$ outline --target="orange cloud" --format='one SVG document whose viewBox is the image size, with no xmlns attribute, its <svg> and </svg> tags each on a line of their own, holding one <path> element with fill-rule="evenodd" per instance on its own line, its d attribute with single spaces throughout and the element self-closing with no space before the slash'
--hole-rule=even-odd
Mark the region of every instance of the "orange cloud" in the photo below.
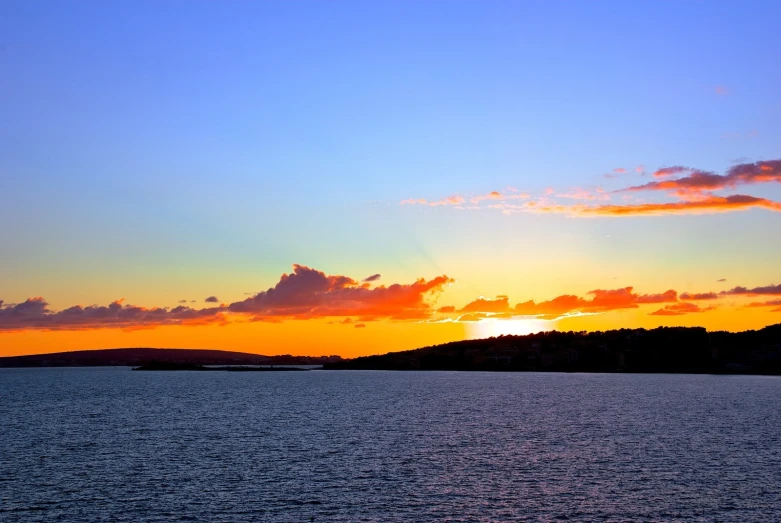
<svg viewBox="0 0 781 523">
<path fill-rule="evenodd" d="M 367 319 L 422 319 L 434 312 L 424 298 L 443 290 L 444 286 L 455 280 L 443 275 L 430 280 L 420 279 L 411 284 L 394 284 L 387 287 L 382 285 L 372 288 L 365 287 L 347 276 L 327 276 L 323 272 L 295 264 L 293 274 L 284 274 L 276 286 L 240 302 L 233 303 L 228 307 L 229 311 L 260 317 L 279 316 L 291 318 L 308 318 L 338 316 L 360 316 Z"/>
<path fill-rule="evenodd" d="M 509 299 L 507 296 L 499 296 L 495 299 L 489 299 L 481 297 L 476 300 L 469 303 L 462 308 L 460 312 L 490 312 L 495 313 L 506 312 L 510 310 Z"/>
<path fill-rule="evenodd" d="M 678 316 L 691 313 L 705 312 L 714 308 L 715 307 L 702 308 L 696 304 L 687 302 L 688 303 L 678 303 L 667 305 L 661 309 L 655 311 L 649 314 L 651 315 L 658 316 Z"/>
<path fill-rule="evenodd" d="M 661 168 L 653 173 L 653 176 L 657 178 L 664 178 L 685 172 L 690 172 L 693 170 L 689 168 L 681 166 L 673 166 L 671 167 Z"/>
<path fill-rule="evenodd" d="M 424 199 L 405 199 L 401 204 L 423 204 L 431 206 L 450 205 L 462 209 L 496 209 L 505 214 L 524 212 L 565 214 L 573 217 L 684 214 L 704 214 L 730 212 L 754 208 L 762 208 L 781 213 L 781 203 L 763 198 L 741 194 L 722 196 L 713 195 L 713 191 L 760 183 L 781 182 L 781 159 L 736 164 L 723 175 L 682 166 L 663 167 L 652 174 L 657 180 L 641 185 L 628 187 L 614 192 L 624 193 L 624 199 L 630 198 L 630 193 L 650 191 L 665 191 L 677 200 L 669 202 L 641 202 L 613 205 L 561 204 L 554 198 L 562 198 L 586 201 L 609 200 L 611 196 L 601 189 L 590 191 L 578 187 L 557 194 L 551 187 L 546 188 L 542 197 L 520 204 L 511 203 L 507 200 L 526 199 L 530 195 L 517 193 L 517 189 L 508 189 L 510 195 L 495 191 L 469 199 L 473 206 L 460 206 L 465 200 L 459 195 L 432 202 Z M 624 168 L 616 168 L 613 173 L 605 176 L 612 178 L 626 172 Z M 643 173 L 643 166 L 635 170 Z M 489 199 L 495 203 L 484 204 Z"/>
<path fill-rule="evenodd" d="M 455 280 L 443 275 L 429 280 L 421 278 L 412 283 L 374 286 L 340 275 L 330 276 L 305 266 L 293 265 L 293 274 L 283 274 L 276 286 L 244 300 L 226 306 L 198 309 L 182 306 L 172 308 L 149 308 L 123 304 L 121 299 L 106 306 L 75 306 L 59 311 L 51 311 L 42 297 L 31 298 L 19 304 L 5 306 L 0 299 L 0 331 L 33 329 L 38 330 L 75 330 L 105 328 L 137 329 L 168 325 L 202 325 L 227 322 L 232 318 L 244 318 L 253 321 L 280 321 L 284 319 L 298 319 L 359 316 L 363 322 L 381 319 L 423 319 L 433 314 L 434 310 L 427 300 Z"/>
<path fill-rule="evenodd" d="M 703 214 L 729 212 L 754 208 L 762 208 L 776 212 L 781 212 L 781 203 L 746 195 L 734 195 L 725 197 L 713 196 L 697 200 L 671 202 L 665 203 L 652 203 L 617 205 L 581 206 L 560 206 L 538 207 L 538 212 L 547 212 L 564 213 L 579 216 L 623 216 L 646 215 L 689 214 Z"/>
<path fill-rule="evenodd" d="M 530 301 L 517 304 L 514 310 L 517 314 L 534 315 L 551 315 L 575 312 L 604 312 L 621 309 L 636 308 L 641 304 L 677 302 L 677 293 L 673 289 L 660 294 L 653 294 L 639 295 L 633 292 L 633 286 L 611 290 L 594 290 L 587 293 L 593 297 L 587 300 L 574 295 L 563 295 L 548 301 L 537 303 Z"/>
<path fill-rule="evenodd" d="M 654 177 L 664 177 L 689 171 L 690 175 L 679 178 L 652 182 L 638 186 L 630 187 L 624 190 L 631 191 L 662 190 L 709 191 L 736 187 L 740 185 L 775 182 L 781 182 L 781 160 L 771 160 L 751 163 L 744 163 L 738 164 L 729 169 L 725 175 L 721 175 L 705 171 L 681 167 L 670 167 L 658 170 L 654 173 Z"/>
<path fill-rule="evenodd" d="M 484 200 L 501 200 L 505 198 L 500 192 L 496 191 L 492 191 L 487 194 L 474 197 L 469 200 L 473 203 L 478 203 Z"/>
<path fill-rule="evenodd" d="M 781 306 L 781 299 L 776 299 L 763 302 L 754 302 L 747 305 L 747 307 L 774 307 Z M 781 311 L 781 308 L 775 309 L 771 312 Z"/>
<path fill-rule="evenodd" d="M 459 205 L 465 202 L 465 200 L 462 196 L 454 195 L 440 200 L 432 201 L 422 198 L 411 198 L 400 201 L 401 205 L 425 205 L 433 207 L 442 206 L 450 206 Z"/>
</svg>

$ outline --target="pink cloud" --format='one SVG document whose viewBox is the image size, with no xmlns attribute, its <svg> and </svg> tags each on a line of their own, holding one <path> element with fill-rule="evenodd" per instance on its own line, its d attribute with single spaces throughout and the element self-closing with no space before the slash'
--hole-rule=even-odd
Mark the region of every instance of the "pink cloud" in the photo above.
<svg viewBox="0 0 781 523">
<path fill-rule="evenodd" d="M 283 275 L 275 286 L 244 300 L 225 306 L 196 309 L 181 305 L 174 308 L 150 308 L 123 304 L 122 299 L 105 306 L 92 305 L 85 307 L 78 305 L 59 311 L 49 309 L 48 303 L 40 296 L 15 305 L 6 305 L 0 300 L 0 331 L 19 330 L 74 330 L 108 328 L 135 329 L 171 325 L 223 324 L 234 318 L 256 321 L 280 321 L 284 319 L 300 319 L 359 316 L 362 321 L 385 319 L 424 319 L 435 312 L 428 300 L 443 290 L 446 285 L 455 281 L 443 275 L 429 280 L 421 278 L 412 283 L 372 287 L 343 275 L 331 275 L 300 265 L 293 265 L 293 273 Z"/>
</svg>

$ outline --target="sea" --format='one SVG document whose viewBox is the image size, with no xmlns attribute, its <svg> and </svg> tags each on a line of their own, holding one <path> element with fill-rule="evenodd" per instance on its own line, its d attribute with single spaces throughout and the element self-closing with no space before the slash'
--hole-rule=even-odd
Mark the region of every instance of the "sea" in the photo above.
<svg viewBox="0 0 781 523">
<path fill-rule="evenodd" d="M 357 371 L 264 372 L 133 372 L 128 368 L 0 369 L 0 522 L 133 522 L 178 521 L 233 522 L 414 522 L 575 521 L 781 521 L 781 379 L 777 377 L 692 375 Z"/>
</svg>

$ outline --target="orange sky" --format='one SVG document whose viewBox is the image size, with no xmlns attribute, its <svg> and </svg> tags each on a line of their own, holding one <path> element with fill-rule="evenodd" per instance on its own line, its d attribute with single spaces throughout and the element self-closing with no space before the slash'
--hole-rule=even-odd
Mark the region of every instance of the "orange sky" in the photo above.
<svg viewBox="0 0 781 523">
<path fill-rule="evenodd" d="M 460 339 L 553 330 L 604 330 L 623 327 L 704 326 L 712 330 L 747 330 L 781 321 L 781 285 L 745 287 L 718 282 L 697 292 L 679 292 L 671 288 L 642 293 L 629 286 L 553 296 L 546 299 L 517 301 L 505 295 L 489 298 L 480 296 L 465 302 L 455 303 L 457 280 L 444 275 L 428 279 L 420 278 L 408 283 L 383 284 L 379 273 L 360 280 L 340 275 L 331 275 L 303 266 L 294 266 L 293 272 L 282 275 L 272 288 L 229 304 L 219 302 L 216 297 L 207 297 L 202 307 L 179 306 L 151 308 L 131 305 L 118 300 L 106 306 L 77 306 L 53 311 L 41 297 L 0 308 L 1 350 L 3 356 L 71 350 L 122 347 L 154 347 L 224 349 L 265 354 L 328 355 L 335 354 L 348 357 L 408 349 Z"/>
</svg>

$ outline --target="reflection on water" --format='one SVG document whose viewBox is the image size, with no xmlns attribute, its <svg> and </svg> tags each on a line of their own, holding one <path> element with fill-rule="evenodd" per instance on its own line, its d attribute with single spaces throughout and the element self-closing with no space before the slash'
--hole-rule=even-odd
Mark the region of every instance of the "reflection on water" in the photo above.
<svg viewBox="0 0 781 523">
<path fill-rule="evenodd" d="M 166 521 L 172 519 L 214 521 L 484 521 L 579 519 L 586 520 L 691 520 L 768 521 L 781 512 L 781 378 L 727 376 L 349 372 L 263 373 L 141 373 L 122 368 L 0 370 L 0 521 Z"/>
</svg>

